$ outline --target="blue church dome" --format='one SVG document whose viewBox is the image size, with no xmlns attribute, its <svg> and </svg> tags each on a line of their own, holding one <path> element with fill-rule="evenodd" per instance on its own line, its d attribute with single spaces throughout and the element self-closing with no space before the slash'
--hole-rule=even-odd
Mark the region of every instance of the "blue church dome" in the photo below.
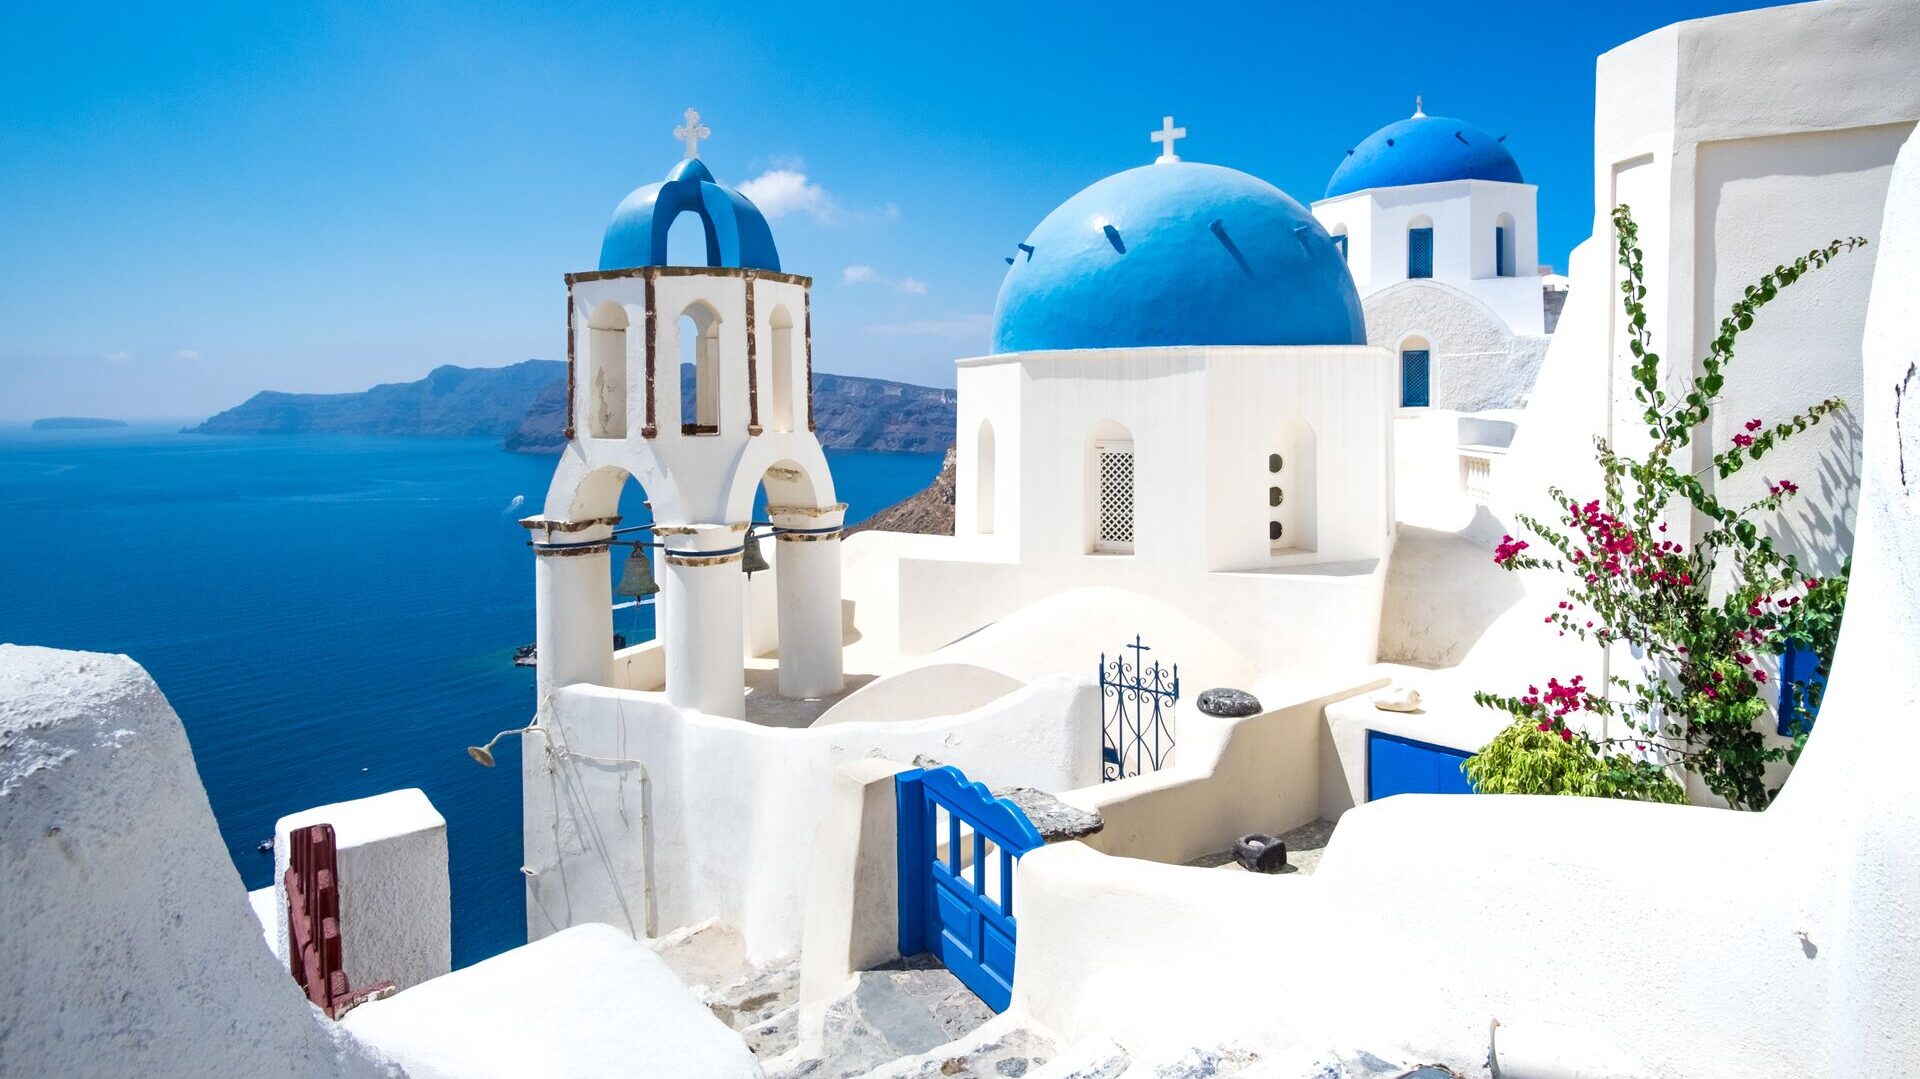
<svg viewBox="0 0 1920 1079">
<path fill-rule="evenodd" d="M 1330 178 L 1325 197 L 1332 198 L 1363 190 L 1467 179 L 1524 183 L 1520 167 L 1501 141 L 1474 124 L 1454 118 L 1417 113 L 1412 117 L 1387 125 L 1370 135 L 1351 150 Z"/>
<path fill-rule="evenodd" d="M 1204 345 L 1352 345 L 1366 342 L 1361 302 L 1341 253 L 1309 211 L 1276 187 L 1240 171 L 1213 165 L 1168 160 L 1123 171 L 1086 187 L 1049 214 L 1016 250 L 997 298 L 993 335 L 994 352 Z"/>
<path fill-rule="evenodd" d="M 598 268 L 605 270 L 668 265 L 667 239 L 672 222 L 683 212 L 695 213 L 702 223 L 706 242 L 706 266 L 780 270 L 779 260 L 770 229 L 763 215 L 743 194 L 718 184 L 697 157 L 683 159 L 669 174 L 665 181 L 637 188 L 618 205 L 604 236 Z"/>
</svg>

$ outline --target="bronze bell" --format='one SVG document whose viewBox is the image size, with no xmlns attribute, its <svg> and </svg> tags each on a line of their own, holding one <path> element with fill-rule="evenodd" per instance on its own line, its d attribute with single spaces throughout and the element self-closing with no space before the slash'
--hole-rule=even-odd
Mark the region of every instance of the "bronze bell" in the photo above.
<svg viewBox="0 0 1920 1079">
<path fill-rule="evenodd" d="M 745 537 L 742 563 L 744 572 L 750 577 L 755 572 L 767 570 L 771 568 L 761 553 L 757 535 L 749 528 Z"/>
<path fill-rule="evenodd" d="M 626 561 L 622 577 L 615 590 L 616 594 L 639 599 L 659 593 L 660 589 L 652 573 L 650 559 L 644 547 L 634 547 Z"/>
</svg>

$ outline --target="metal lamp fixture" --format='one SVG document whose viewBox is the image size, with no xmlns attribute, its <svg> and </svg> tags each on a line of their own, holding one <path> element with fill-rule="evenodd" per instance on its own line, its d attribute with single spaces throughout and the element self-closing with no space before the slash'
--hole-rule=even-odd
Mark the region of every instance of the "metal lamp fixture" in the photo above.
<svg viewBox="0 0 1920 1079">
<path fill-rule="evenodd" d="M 467 753 L 480 765 L 490 768 L 495 767 L 496 762 L 492 752 L 493 746 L 502 738 L 511 735 L 530 733 L 545 733 L 535 726 L 500 731 L 483 746 L 468 746 Z"/>
</svg>

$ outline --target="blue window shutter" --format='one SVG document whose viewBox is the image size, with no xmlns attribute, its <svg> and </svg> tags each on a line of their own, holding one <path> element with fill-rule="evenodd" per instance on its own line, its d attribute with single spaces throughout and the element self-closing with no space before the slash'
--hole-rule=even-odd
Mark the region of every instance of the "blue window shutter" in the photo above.
<svg viewBox="0 0 1920 1079">
<path fill-rule="evenodd" d="M 1405 350 L 1401 353 L 1401 407 L 1428 407 L 1430 403 L 1429 380 L 1429 349 Z"/>
<path fill-rule="evenodd" d="M 1349 256 L 1349 240 L 1348 236 L 1343 234 L 1333 236 L 1333 240 L 1339 251 L 1344 262 L 1348 260 Z"/>
<path fill-rule="evenodd" d="M 1502 277 L 1509 276 L 1510 270 L 1507 264 L 1506 231 L 1504 227 L 1496 226 L 1496 276 Z"/>
<path fill-rule="evenodd" d="M 1781 655 L 1779 683 L 1780 694 L 1777 707 L 1777 733 L 1783 736 L 1793 736 L 1799 706 L 1812 703 L 1810 695 L 1816 683 L 1824 693 L 1827 678 L 1818 672 L 1819 657 L 1813 650 L 1795 645 Z M 1819 708 L 1815 705 L 1810 709 L 1807 724 L 1810 729 Z"/>
<path fill-rule="evenodd" d="M 1408 235 L 1408 278 L 1431 278 L 1433 274 L 1433 228 L 1410 228 Z"/>
</svg>

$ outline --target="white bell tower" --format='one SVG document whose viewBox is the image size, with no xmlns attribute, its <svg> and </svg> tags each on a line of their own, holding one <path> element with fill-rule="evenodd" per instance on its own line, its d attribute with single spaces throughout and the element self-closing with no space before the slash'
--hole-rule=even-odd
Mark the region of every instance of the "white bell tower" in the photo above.
<svg viewBox="0 0 1920 1079">
<path fill-rule="evenodd" d="M 835 500 L 832 477 L 813 431 L 809 278 L 782 272 L 767 222 L 747 198 L 717 182 L 694 154 L 708 130 L 691 109 L 675 134 L 688 153 L 663 182 L 636 189 L 615 210 L 596 270 L 567 275 L 569 331 L 567 444 L 540 516 L 525 519 L 537 553 L 537 648 L 541 696 L 571 682 L 618 685 L 626 662 L 612 652 L 610 547 L 636 543 L 632 557 L 651 557 L 660 585 L 656 623 L 667 697 L 673 704 L 720 716 L 745 717 L 744 659 L 777 640 L 779 694 L 797 699 L 831 696 L 843 689 L 840 542 L 845 506 Z M 743 557 L 772 546 L 776 614 L 771 625 L 753 625 Z M 667 231 L 681 214 L 695 215 L 705 232 L 706 265 L 668 265 Z M 619 493 L 629 478 L 643 487 L 654 519 L 651 527 L 619 528 Z M 765 488 L 765 518 L 755 520 L 756 495 Z"/>
</svg>

